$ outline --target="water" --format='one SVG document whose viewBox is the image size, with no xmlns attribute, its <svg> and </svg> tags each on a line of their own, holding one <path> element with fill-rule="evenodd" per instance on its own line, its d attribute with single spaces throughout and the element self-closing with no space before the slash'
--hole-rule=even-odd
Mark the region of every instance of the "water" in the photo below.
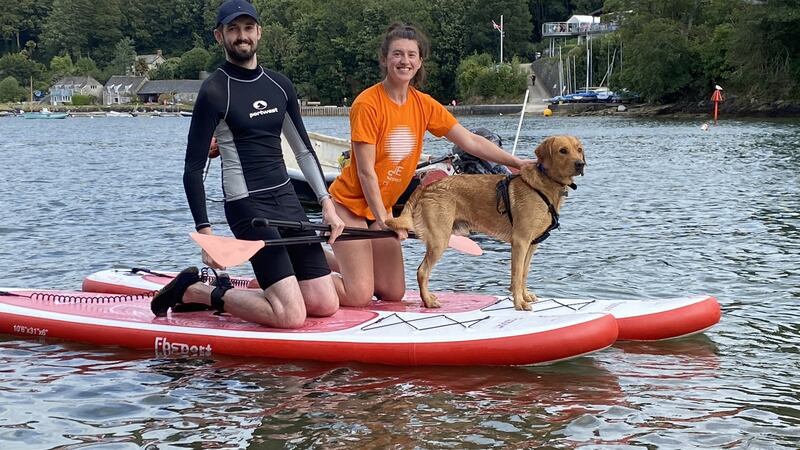
<svg viewBox="0 0 800 450">
<path fill-rule="evenodd" d="M 572 133 L 584 141 L 589 166 L 562 210 L 561 226 L 535 255 L 529 283 L 538 295 L 601 298 L 654 298 L 707 293 L 717 296 L 724 310 L 721 323 L 702 335 L 664 343 L 623 343 L 596 355 L 545 367 L 523 368 L 403 368 L 227 358 L 197 359 L 154 358 L 148 353 L 70 343 L 0 337 L 0 448 L 383 448 L 616 448 L 621 449 L 796 448 L 800 437 L 800 355 L 800 257 L 800 121 L 726 121 L 704 133 L 698 121 L 603 118 L 528 117 L 517 150 L 530 157 L 535 144 L 549 134 Z M 186 236 L 193 228 L 180 180 L 188 118 L 111 118 L 28 121 L 0 118 L 0 212 L 0 285 L 78 289 L 83 275 L 117 265 L 172 269 L 199 263 L 198 252 Z M 449 251 L 433 273 L 432 288 L 504 294 L 509 281 L 508 245 L 477 236 L 486 253 L 475 259 Z M 464 126 L 484 126 L 500 133 L 510 150 L 517 124 L 517 117 L 464 117 Z M 308 129 L 347 138 L 347 118 L 308 118 Z M 421 245 L 406 243 L 408 275 L 421 259 Z M 431 138 L 426 146 L 431 153 L 443 154 L 450 144 Z M 207 182 L 210 197 L 219 197 L 218 168 Z M 210 208 L 212 221 L 223 222 L 221 206 Z"/>
</svg>

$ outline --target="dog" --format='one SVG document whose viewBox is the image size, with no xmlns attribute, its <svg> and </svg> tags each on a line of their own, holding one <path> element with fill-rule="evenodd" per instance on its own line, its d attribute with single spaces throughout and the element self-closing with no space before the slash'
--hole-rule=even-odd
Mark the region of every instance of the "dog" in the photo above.
<svg viewBox="0 0 800 450">
<path fill-rule="evenodd" d="M 558 213 L 569 188 L 576 189 L 573 178 L 583 174 L 586 163 L 583 145 L 577 137 L 563 135 L 546 138 L 535 150 L 536 162 L 523 166 L 517 175 L 454 175 L 417 189 L 411 196 L 398 217 L 387 221 L 387 226 L 394 230 L 414 231 L 426 245 L 426 253 L 417 271 L 417 277 L 422 301 L 426 307 L 435 308 L 441 306 L 435 295 L 429 291 L 429 278 L 431 270 L 446 249 L 451 234 L 465 235 L 472 231 L 477 231 L 512 244 L 511 289 L 515 310 L 529 310 L 538 297 L 528 290 L 526 282 L 532 257 L 539 243 L 547 237 L 552 230 L 558 227 Z"/>
</svg>

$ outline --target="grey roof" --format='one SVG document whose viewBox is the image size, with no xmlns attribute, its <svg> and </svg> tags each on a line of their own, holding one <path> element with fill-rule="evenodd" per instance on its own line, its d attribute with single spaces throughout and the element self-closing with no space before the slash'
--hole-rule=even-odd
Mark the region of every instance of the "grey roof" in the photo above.
<svg viewBox="0 0 800 450">
<path fill-rule="evenodd" d="M 154 64 L 157 59 L 160 58 L 163 60 L 166 59 L 160 54 L 145 54 L 143 55 L 138 55 L 136 56 L 136 60 L 142 59 L 143 60 L 148 64 Z"/>
<path fill-rule="evenodd" d="M 147 77 L 127 76 L 112 76 L 107 82 L 104 89 L 108 92 L 127 92 L 131 93 L 135 92 L 147 81 Z"/>
<path fill-rule="evenodd" d="M 72 76 L 70 77 L 65 77 L 58 80 L 53 86 L 56 88 L 61 88 L 65 87 L 74 88 L 80 88 L 90 84 L 102 87 L 104 85 L 92 77 L 88 76 Z"/>
<path fill-rule="evenodd" d="M 143 95 L 169 93 L 198 93 L 204 80 L 152 80 L 147 82 L 139 89 L 138 94 Z"/>
</svg>

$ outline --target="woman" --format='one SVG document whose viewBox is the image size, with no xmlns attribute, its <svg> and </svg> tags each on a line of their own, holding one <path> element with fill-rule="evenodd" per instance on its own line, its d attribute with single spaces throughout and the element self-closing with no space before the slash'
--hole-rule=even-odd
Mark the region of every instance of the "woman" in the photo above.
<svg viewBox="0 0 800 450">
<path fill-rule="evenodd" d="M 425 74 L 423 63 L 429 52 L 428 39 L 412 25 L 396 23 L 388 28 L 382 40 L 379 57 L 384 79 L 361 93 L 353 103 L 350 114 L 352 150 L 351 162 L 329 188 L 338 214 L 347 226 L 386 230 L 385 221 L 392 217 L 392 207 L 410 183 L 421 154 L 425 131 L 447 139 L 474 156 L 516 168 L 529 161 L 510 155 L 486 139 L 472 133 L 458 123 L 449 111 L 431 97 L 416 88 L 424 82 Z M 402 235 L 397 239 L 379 239 L 368 241 L 337 241 L 332 246 L 342 280 L 335 279 L 340 304 L 346 306 L 366 306 L 373 296 L 383 300 L 400 301 L 405 293 L 405 279 L 401 241 L 408 236 Z"/>
</svg>

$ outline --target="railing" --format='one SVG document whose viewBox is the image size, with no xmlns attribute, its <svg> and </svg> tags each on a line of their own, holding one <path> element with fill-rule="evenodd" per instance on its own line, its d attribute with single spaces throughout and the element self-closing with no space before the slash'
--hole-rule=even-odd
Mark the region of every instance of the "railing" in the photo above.
<svg viewBox="0 0 800 450">
<path fill-rule="evenodd" d="M 586 23 L 552 22 L 547 22 L 542 25 L 542 37 L 563 36 L 572 36 L 590 34 L 596 34 L 612 32 L 618 29 L 618 23 Z"/>
<path fill-rule="evenodd" d="M 304 116 L 348 116 L 350 108 L 348 107 L 324 106 L 301 106 L 301 114 Z"/>
</svg>

